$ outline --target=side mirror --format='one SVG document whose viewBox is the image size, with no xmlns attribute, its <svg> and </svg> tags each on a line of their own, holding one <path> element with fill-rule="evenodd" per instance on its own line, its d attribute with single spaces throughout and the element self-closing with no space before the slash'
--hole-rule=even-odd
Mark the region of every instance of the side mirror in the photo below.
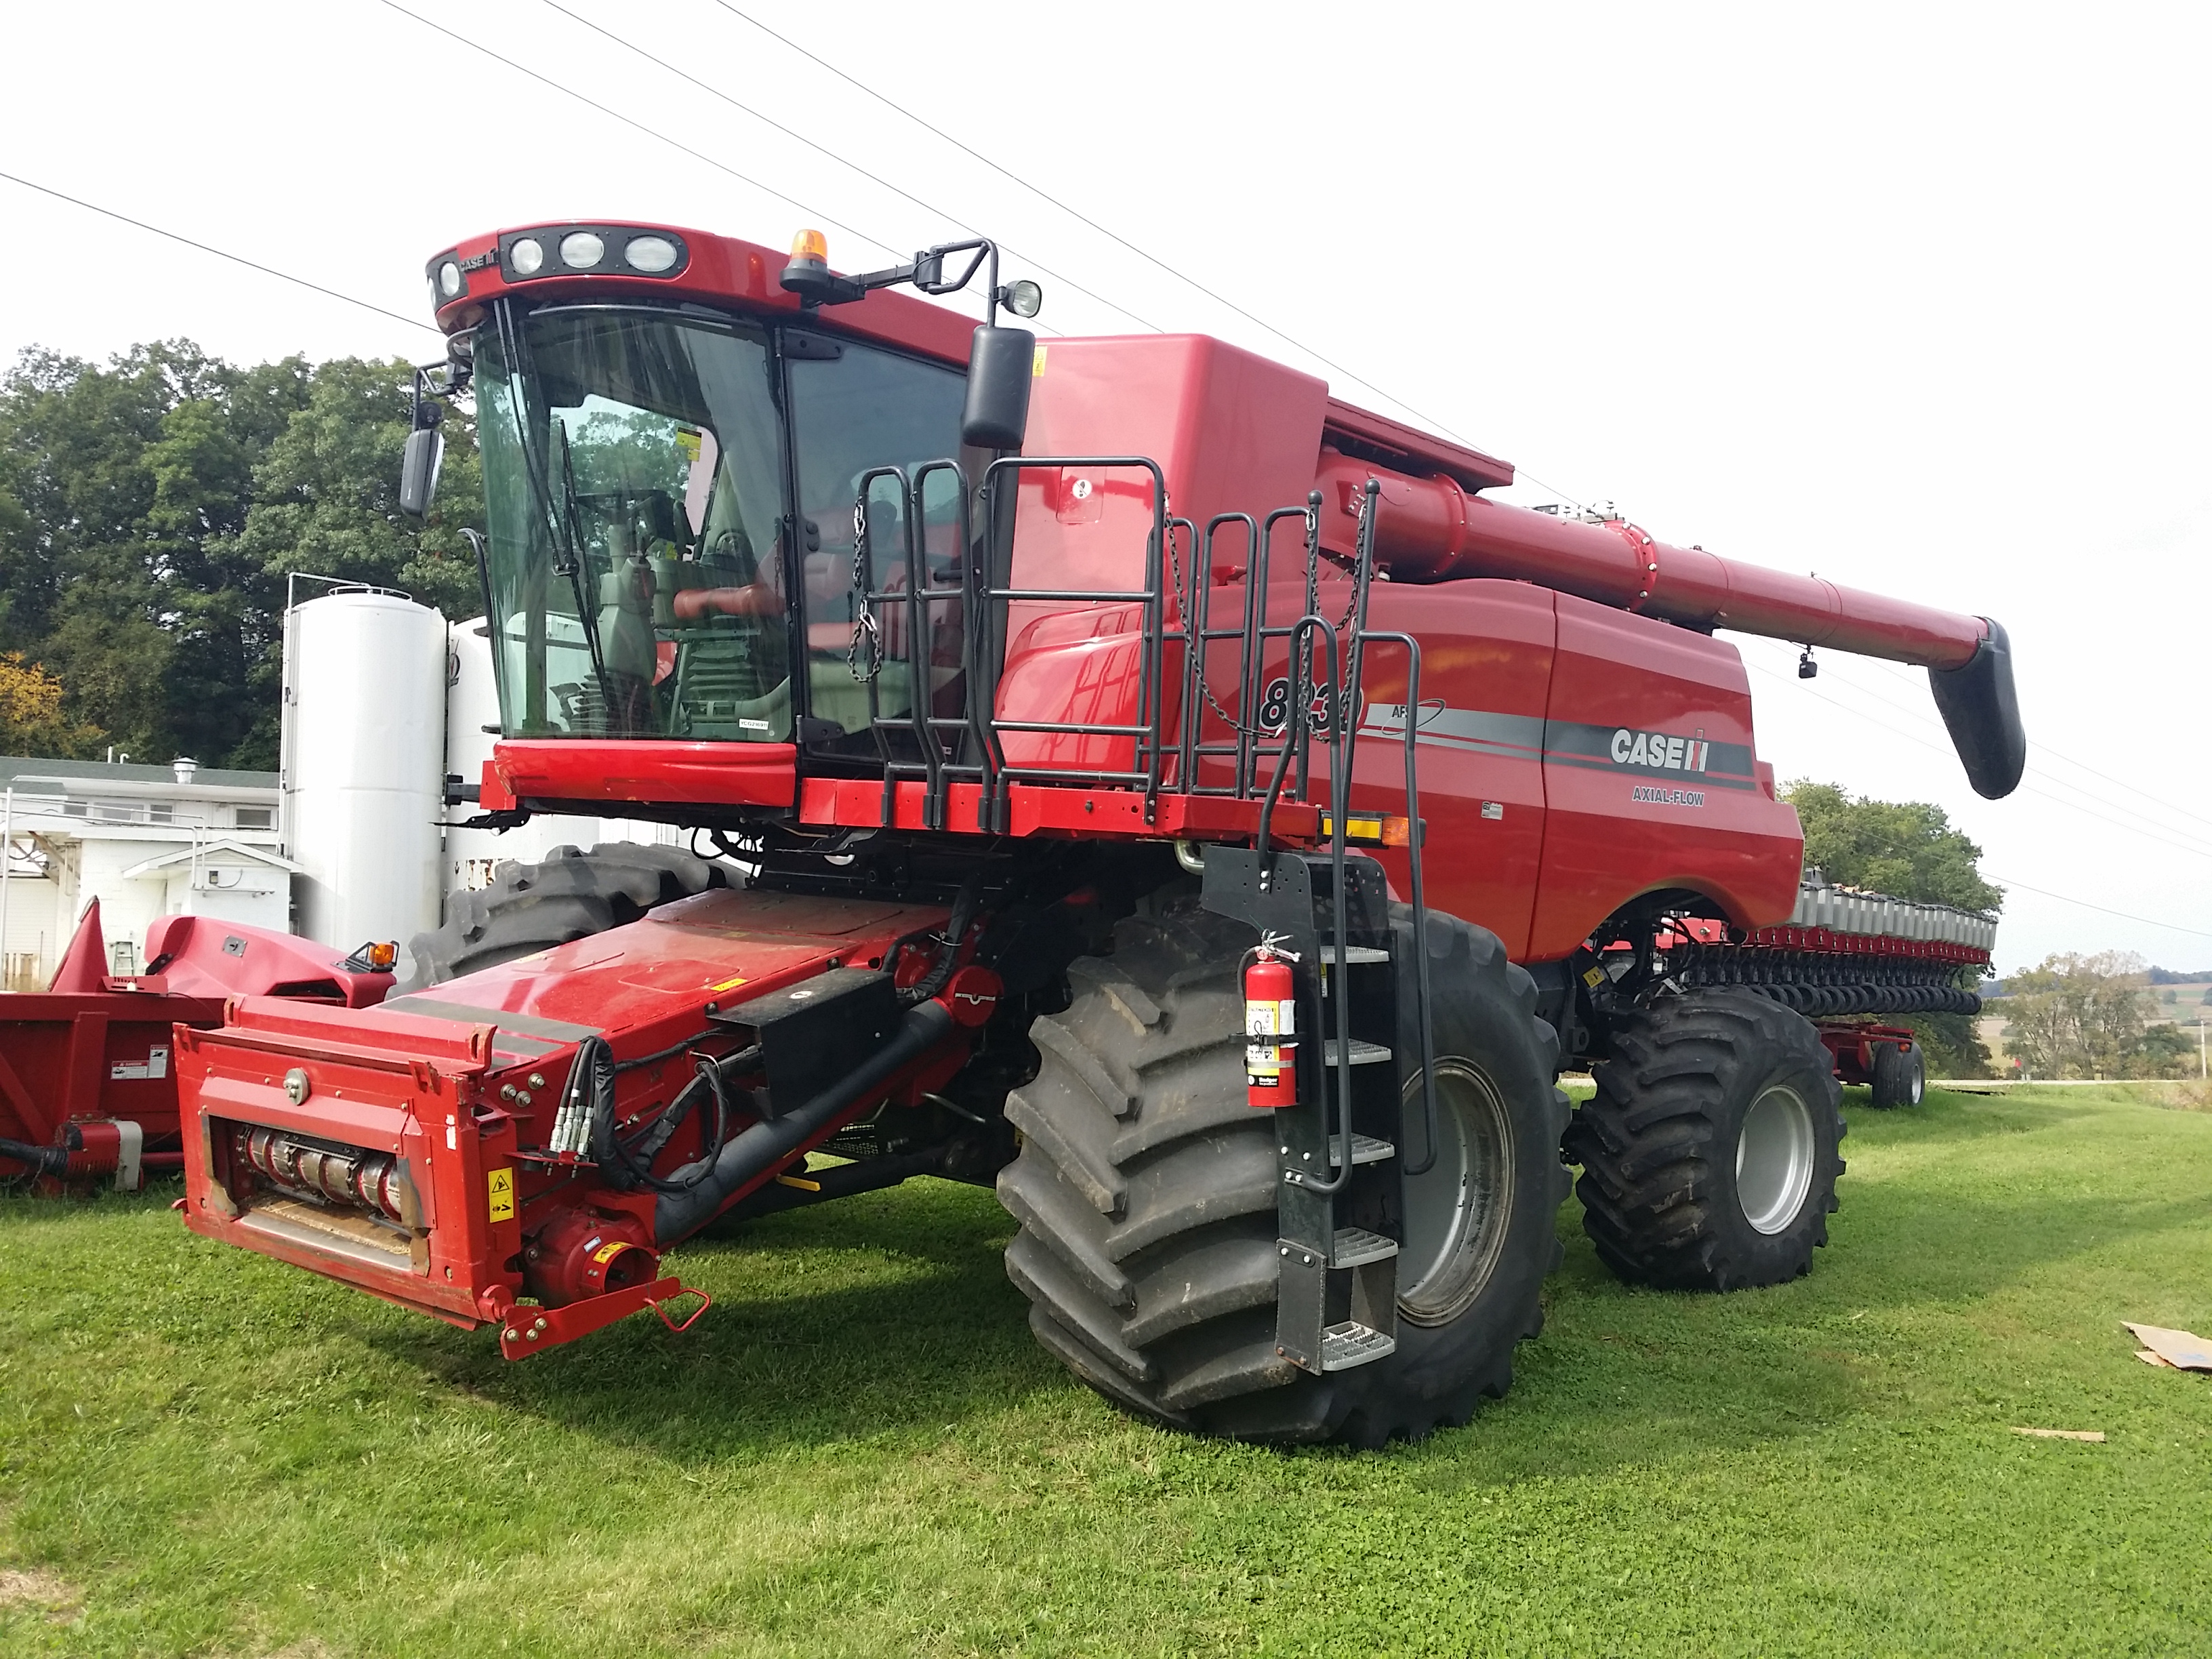
<svg viewBox="0 0 2212 1659">
<path fill-rule="evenodd" d="M 405 440 L 398 502 L 402 513 L 418 520 L 426 514 L 435 491 L 442 459 L 443 434 L 435 426 L 411 430 Z"/>
<path fill-rule="evenodd" d="M 985 325 L 974 331 L 961 436 L 963 447 L 1004 451 L 1020 451 L 1024 439 L 1034 369 L 1036 336 L 1028 330 Z"/>
</svg>

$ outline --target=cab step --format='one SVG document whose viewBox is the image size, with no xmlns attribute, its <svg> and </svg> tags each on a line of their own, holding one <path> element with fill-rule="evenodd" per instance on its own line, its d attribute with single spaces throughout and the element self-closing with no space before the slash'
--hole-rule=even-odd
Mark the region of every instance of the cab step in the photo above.
<svg viewBox="0 0 2212 1659">
<path fill-rule="evenodd" d="M 1384 1358 L 1396 1351 L 1395 1338 L 1356 1321 L 1348 1320 L 1323 1328 L 1320 1370 L 1324 1373 L 1351 1369 Z"/>
<path fill-rule="evenodd" d="M 1328 1263 L 1336 1269 L 1354 1267 L 1393 1258 L 1399 1254 L 1399 1243 L 1385 1236 L 1358 1226 L 1338 1229 L 1334 1233 Z"/>
<path fill-rule="evenodd" d="M 1392 1058 L 1392 1050 L 1388 1047 L 1356 1038 L 1349 1040 L 1349 1063 L 1354 1066 L 1387 1062 Z M 1334 1067 L 1338 1064 L 1338 1043 L 1334 1038 L 1325 1040 L 1323 1046 L 1323 1062 L 1326 1066 Z"/>
</svg>

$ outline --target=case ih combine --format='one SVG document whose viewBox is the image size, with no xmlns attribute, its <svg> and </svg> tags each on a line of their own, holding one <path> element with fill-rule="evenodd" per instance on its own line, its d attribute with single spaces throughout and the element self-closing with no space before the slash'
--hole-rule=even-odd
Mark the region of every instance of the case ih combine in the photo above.
<svg viewBox="0 0 2212 1659">
<path fill-rule="evenodd" d="M 1952 914 L 1891 927 L 1801 885 L 1802 833 L 1754 750 L 1745 669 L 1717 627 L 1922 664 L 1976 788 L 2008 793 L 2024 758 L 2002 628 L 1662 543 L 1626 521 L 1528 511 L 1486 500 L 1510 466 L 1333 399 L 1321 381 L 1204 337 L 1051 339 L 998 322 L 1036 308 L 984 241 L 936 248 L 892 270 L 840 276 L 811 232 L 790 258 L 719 235 L 611 222 L 548 225 L 471 239 L 428 268 L 450 362 L 426 375 L 402 494 L 420 512 L 435 483 L 439 397 L 472 386 L 490 515 L 480 558 L 503 721 L 479 792 L 486 819 L 607 811 L 686 826 L 697 855 L 626 848 L 509 867 L 414 948 L 413 981 L 374 1009 L 241 999 L 219 1031 L 180 1031 L 191 1227 L 496 1338 L 520 1358 L 646 1309 L 698 1310 L 663 1255 L 715 1223 L 934 1174 L 995 1185 L 1019 1226 L 1006 1258 L 1040 1341 L 1103 1395 L 1169 1424 L 1252 1439 L 1382 1441 L 1465 1419 L 1535 1328 L 1571 1158 L 1596 1248 L 1625 1278 L 1725 1290 L 1803 1273 L 1836 1201 L 1839 1062 L 1910 1097 L 1903 1032 L 1849 1018 L 1971 1006 L 1987 924 Z M 981 272 L 991 307 L 982 328 L 891 288 L 950 294 Z M 1570 1062 L 1593 1067 L 1597 1097 L 1572 1115 L 1554 1078 Z"/>
</svg>

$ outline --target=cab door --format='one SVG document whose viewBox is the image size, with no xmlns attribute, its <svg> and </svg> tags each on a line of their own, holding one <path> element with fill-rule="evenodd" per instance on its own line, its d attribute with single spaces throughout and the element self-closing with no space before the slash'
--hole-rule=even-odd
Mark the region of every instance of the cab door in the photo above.
<svg viewBox="0 0 2212 1659">
<path fill-rule="evenodd" d="M 795 510 L 789 551 L 804 661 L 802 741 L 812 753 L 873 758 L 879 753 L 871 727 L 871 683 L 878 714 L 908 717 L 915 691 L 906 635 L 907 606 L 896 601 L 871 606 L 874 629 L 864 627 L 855 575 L 854 501 L 862 478 L 873 468 L 897 465 L 911 475 L 925 463 L 958 456 L 964 372 L 848 339 L 787 329 L 781 333 L 784 388 L 791 434 Z M 904 591 L 905 504 L 895 483 L 886 478 L 870 488 L 870 556 L 859 573 L 871 592 Z M 962 625 L 956 602 L 927 606 L 929 636 L 919 655 L 930 705 L 957 707 L 963 692 Z M 932 475 L 925 487 L 925 573 L 933 590 L 958 586 L 962 550 L 956 545 L 957 481 L 948 471 Z"/>
</svg>

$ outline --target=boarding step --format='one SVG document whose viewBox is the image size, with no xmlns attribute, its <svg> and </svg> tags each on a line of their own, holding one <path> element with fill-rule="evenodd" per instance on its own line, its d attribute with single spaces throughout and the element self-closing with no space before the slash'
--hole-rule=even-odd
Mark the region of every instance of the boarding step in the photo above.
<svg viewBox="0 0 2212 1659">
<path fill-rule="evenodd" d="M 1355 1321 L 1346 1321 L 1324 1328 L 1322 1334 L 1321 1369 L 1324 1373 L 1351 1369 L 1383 1358 L 1395 1351 L 1395 1338 Z"/>
<path fill-rule="evenodd" d="M 1330 1260 L 1330 1266 L 1340 1269 L 1362 1266 L 1395 1256 L 1399 1251 L 1399 1243 L 1385 1236 L 1358 1226 L 1338 1229 L 1334 1235 Z"/>
<path fill-rule="evenodd" d="M 1392 1143 L 1376 1137 L 1355 1133 L 1352 1138 L 1352 1163 L 1356 1166 L 1386 1161 L 1395 1157 L 1395 1150 Z M 1341 1167 L 1342 1162 L 1340 1141 L 1337 1135 L 1329 1137 L 1329 1160 L 1332 1168 Z"/>
<path fill-rule="evenodd" d="M 1344 948 L 1343 958 L 1347 966 L 1386 963 L 1391 960 L 1390 953 L 1385 950 L 1369 946 L 1350 945 Z M 1336 949 L 1330 942 L 1323 941 L 1319 949 L 1319 959 L 1325 968 L 1337 959 Z"/>
<path fill-rule="evenodd" d="M 1349 1042 L 1349 1064 L 1354 1066 L 1387 1062 L 1392 1058 L 1392 1051 L 1387 1047 L 1354 1038 Z M 1336 1039 L 1328 1039 L 1323 1043 L 1323 1062 L 1326 1066 L 1333 1068 L 1338 1064 L 1338 1044 Z"/>
</svg>

